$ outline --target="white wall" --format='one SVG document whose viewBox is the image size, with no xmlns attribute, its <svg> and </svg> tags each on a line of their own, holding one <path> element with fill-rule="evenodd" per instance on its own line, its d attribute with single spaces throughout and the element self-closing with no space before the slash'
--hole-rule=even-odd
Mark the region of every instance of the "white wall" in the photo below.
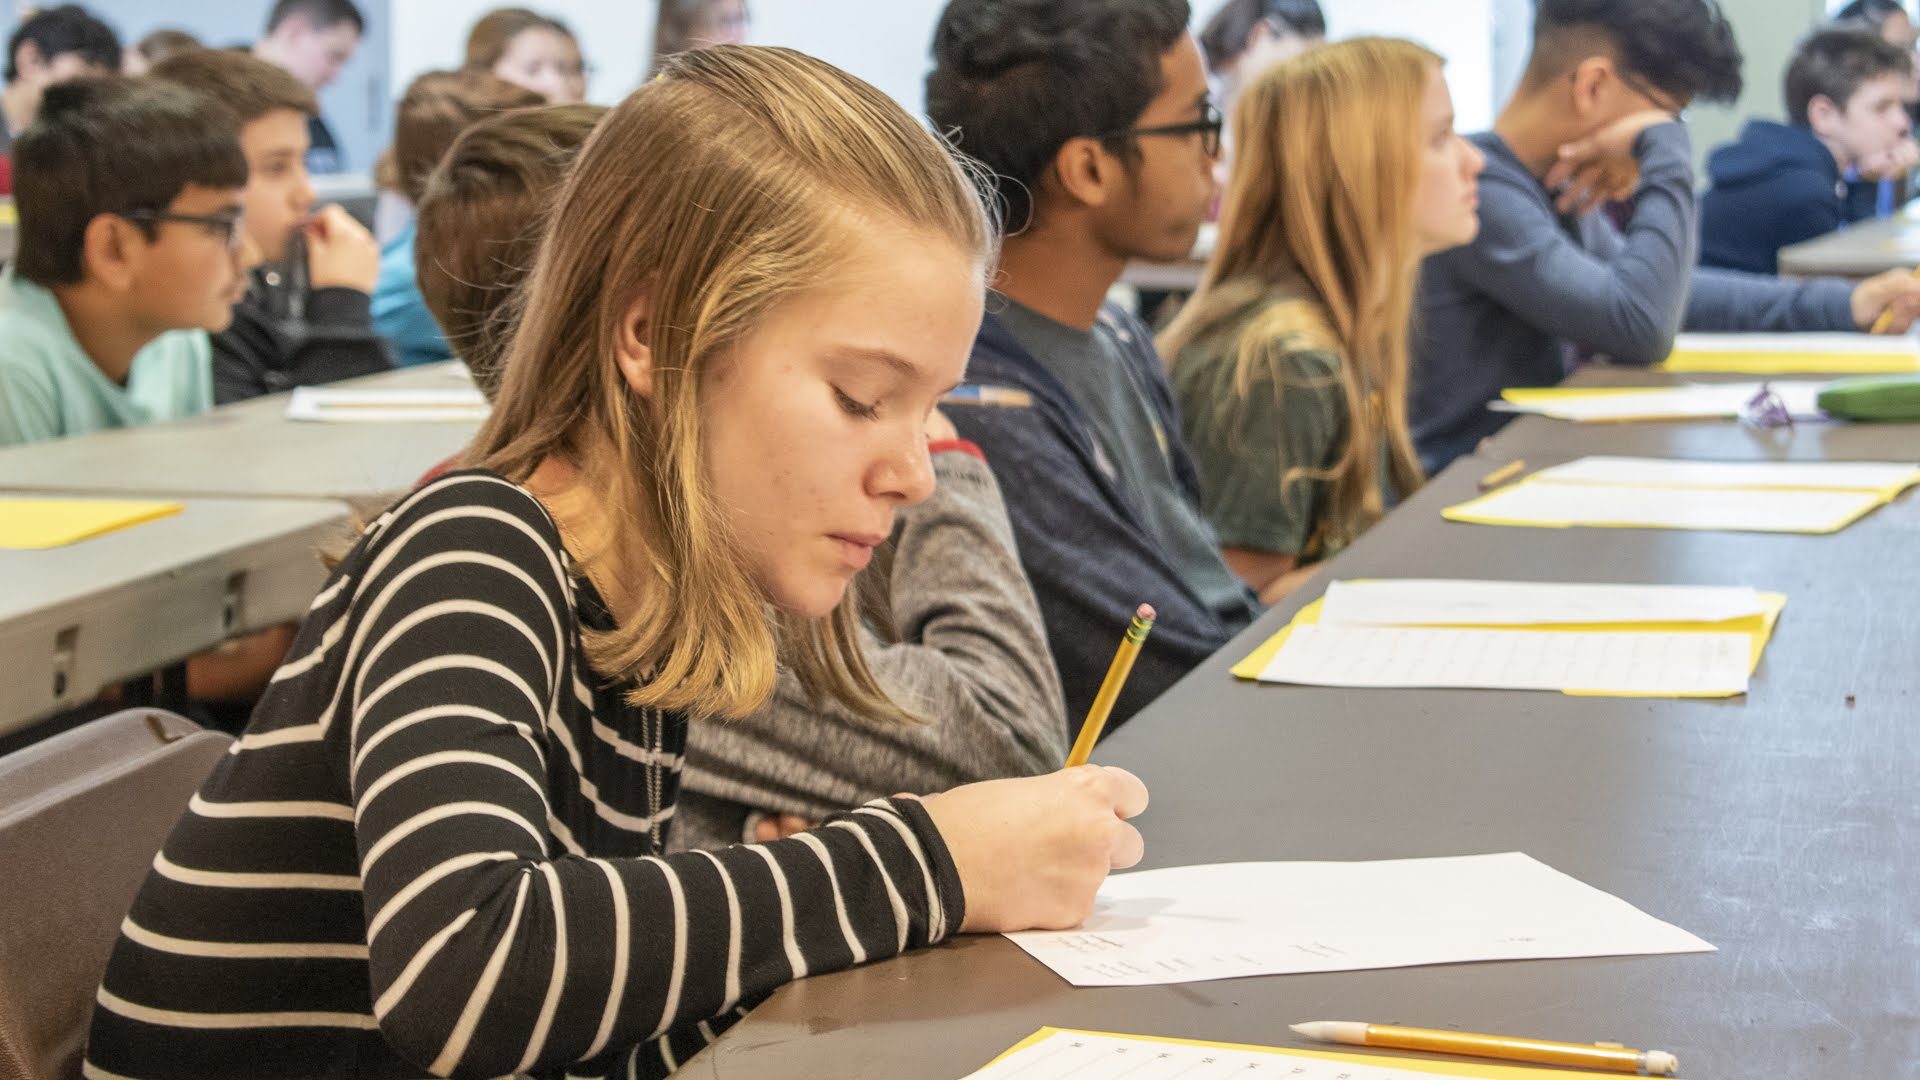
<svg viewBox="0 0 1920 1080">
<path fill-rule="evenodd" d="M 917 117 L 924 108 L 924 79 L 931 66 L 930 46 L 935 25 L 946 0 L 759 0 L 751 6 L 750 41 L 754 44 L 787 46 L 821 58 L 877 86 Z"/>
</svg>

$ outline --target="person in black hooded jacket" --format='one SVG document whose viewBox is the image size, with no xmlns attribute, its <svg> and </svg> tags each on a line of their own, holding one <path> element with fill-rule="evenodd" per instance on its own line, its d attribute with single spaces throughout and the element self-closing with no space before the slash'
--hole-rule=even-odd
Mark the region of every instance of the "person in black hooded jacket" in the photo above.
<svg viewBox="0 0 1920 1080">
<path fill-rule="evenodd" d="M 1912 55 L 1868 30 L 1840 28 L 1816 32 L 1799 47 L 1785 75 L 1785 95 L 1790 124 L 1751 119 L 1736 142 L 1715 149 L 1707 164 L 1712 187 L 1701 199 L 1700 265 L 1761 273 L 1776 273 L 1778 249 L 1834 231 L 1850 220 L 1845 176 L 1850 169 L 1871 165 L 1911 143 L 1905 97 L 1912 70 Z"/>
<path fill-rule="evenodd" d="M 229 104 L 241 123 L 238 135 L 249 169 L 243 214 L 247 238 L 259 251 L 264 264 L 254 271 L 250 289 L 234 310 L 232 326 L 212 338 L 215 403 L 226 404 L 266 394 L 392 369 L 388 346 L 373 330 L 369 295 L 378 275 L 378 248 L 370 233 L 337 205 L 314 209 L 315 196 L 306 171 L 307 120 L 318 111 L 312 92 L 280 68 L 244 53 L 226 50 L 194 50 L 161 60 L 151 74 Z"/>
</svg>

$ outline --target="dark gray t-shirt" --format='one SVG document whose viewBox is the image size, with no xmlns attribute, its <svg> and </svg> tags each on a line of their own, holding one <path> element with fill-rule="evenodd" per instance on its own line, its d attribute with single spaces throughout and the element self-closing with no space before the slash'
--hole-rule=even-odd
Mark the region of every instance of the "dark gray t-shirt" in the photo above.
<svg viewBox="0 0 1920 1080">
<path fill-rule="evenodd" d="M 1116 335 L 1132 333 L 1098 319 L 1090 332 L 1067 326 L 996 292 L 988 303 L 998 322 L 1061 384 L 1090 421 L 1099 465 L 1142 513 L 1148 530 L 1160 540 L 1165 556 L 1207 607 L 1235 626 L 1244 621 L 1247 604 L 1245 587 L 1223 563 L 1216 534 L 1176 479 L 1168 450 L 1170 440 L 1181 435 L 1164 430 L 1124 350 L 1130 346 Z"/>
</svg>

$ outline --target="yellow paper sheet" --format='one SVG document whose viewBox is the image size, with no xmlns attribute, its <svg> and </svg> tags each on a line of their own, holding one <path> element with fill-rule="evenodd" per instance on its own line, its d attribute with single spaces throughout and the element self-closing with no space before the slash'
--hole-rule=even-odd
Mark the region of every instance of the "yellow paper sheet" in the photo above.
<svg viewBox="0 0 1920 1080">
<path fill-rule="evenodd" d="M 1687 488 L 1659 485 L 1563 484 L 1531 477 L 1442 510 L 1445 520 L 1479 525 L 1548 528 L 1648 528 L 1825 535 L 1841 530 L 1887 502 L 1890 496 L 1876 491 L 1789 489 Z"/>
<path fill-rule="evenodd" d="M 1654 369 L 1674 373 L 1715 373 L 1760 375 L 1908 373 L 1920 370 L 1920 355 L 1875 354 L 1775 353 L 1743 352 L 1676 351 Z"/>
<path fill-rule="evenodd" d="M 1561 1080 L 1590 1073 L 1479 1062 L 1373 1055 L 1244 1044 L 1048 1027 L 1043 1027 L 996 1057 L 996 1062 L 1058 1034 L 1100 1036 L 1150 1044 L 1293 1055 L 1321 1060 L 1421 1072 L 1439 1076 L 1478 1078 L 1482 1080 Z"/>
<path fill-rule="evenodd" d="M 1759 597 L 1766 608 L 1761 614 L 1720 621 L 1683 623 L 1657 622 L 1594 624 L 1527 624 L 1496 627 L 1545 633 L 1568 632 L 1726 633 L 1747 633 L 1752 639 L 1751 670 L 1756 667 L 1787 600 L 1785 594 L 1762 592 Z M 1231 669 L 1232 674 L 1241 679 L 1256 680 L 1290 636 L 1293 626 L 1318 623 L 1323 600 L 1317 599 L 1300 610 L 1290 622 Z M 1570 696 L 1631 696 L 1581 691 L 1561 691 Z M 1718 697 L 1727 695 L 1709 694 L 1684 696 Z"/>
<path fill-rule="evenodd" d="M 0 499 L 0 548 L 34 550 L 63 546 L 180 512 L 184 506 L 176 502 L 44 499 Z"/>
</svg>

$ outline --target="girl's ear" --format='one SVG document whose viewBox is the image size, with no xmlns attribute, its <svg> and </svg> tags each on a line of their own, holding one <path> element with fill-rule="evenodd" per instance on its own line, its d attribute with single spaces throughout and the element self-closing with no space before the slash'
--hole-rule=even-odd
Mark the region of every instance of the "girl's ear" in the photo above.
<svg viewBox="0 0 1920 1080">
<path fill-rule="evenodd" d="M 628 386 L 641 398 L 649 398 L 652 391 L 652 358 L 649 344 L 650 332 L 651 296 L 644 289 L 636 298 L 620 321 L 616 337 L 616 362 Z"/>
</svg>

